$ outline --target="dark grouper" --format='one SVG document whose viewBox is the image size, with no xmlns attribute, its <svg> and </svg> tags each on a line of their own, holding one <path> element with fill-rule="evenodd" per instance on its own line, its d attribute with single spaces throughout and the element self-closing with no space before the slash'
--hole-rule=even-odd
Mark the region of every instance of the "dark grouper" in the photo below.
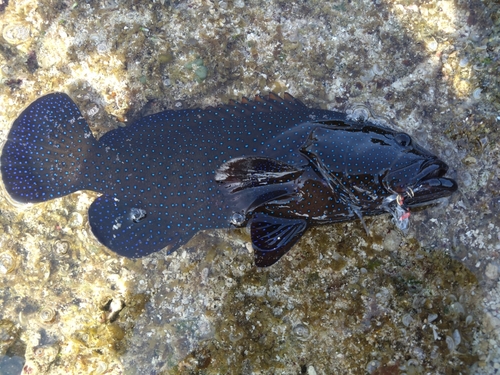
<svg viewBox="0 0 500 375">
<path fill-rule="evenodd" d="M 90 205 L 89 222 L 96 238 L 114 252 L 127 257 L 142 257 L 167 247 L 171 251 L 188 241 L 198 230 L 249 225 L 257 266 L 268 266 L 274 263 L 294 245 L 310 225 L 346 221 L 390 211 L 400 229 L 406 228 L 410 208 L 451 195 L 458 187 L 453 180 L 443 177 L 448 169 L 446 164 L 418 145 L 406 134 L 367 122 L 352 121 L 342 113 L 309 108 L 288 94 L 283 99 L 274 94 L 216 108 L 167 111 L 146 117 L 130 126 L 113 130 L 96 140 L 74 102 L 66 94 L 54 93 L 37 99 L 14 122 L 1 156 L 1 168 L 4 185 L 14 200 L 21 202 L 43 202 L 81 190 L 93 190 L 103 194 Z"/>
</svg>

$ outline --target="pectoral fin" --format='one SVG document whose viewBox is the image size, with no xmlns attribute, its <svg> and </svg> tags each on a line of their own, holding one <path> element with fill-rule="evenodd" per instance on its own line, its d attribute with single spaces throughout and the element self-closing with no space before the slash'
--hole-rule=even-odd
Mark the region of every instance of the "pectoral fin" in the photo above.
<svg viewBox="0 0 500 375">
<path fill-rule="evenodd" d="M 266 267 L 271 265 L 278 261 L 300 238 L 307 228 L 307 221 L 303 219 L 290 219 L 280 218 L 261 213 L 257 213 L 252 219 L 250 223 L 251 237 L 254 254 L 255 264 L 259 267 Z"/>
<path fill-rule="evenodd" d="M 216 172 L 216 180 L 224 185 L 231 194 L 245 189 L 261 186 L 288 182 L 298 178 L 303 172 L 303 170 L 290 165 L 270 158 L 262 157 L 243 157 L 232 159 L 222 165 Z"/>
</svg>

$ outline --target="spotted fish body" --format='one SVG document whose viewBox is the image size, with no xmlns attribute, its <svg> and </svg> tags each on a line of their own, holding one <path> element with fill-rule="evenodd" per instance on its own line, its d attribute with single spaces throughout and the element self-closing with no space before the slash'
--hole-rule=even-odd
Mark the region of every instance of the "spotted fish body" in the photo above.
<svg viewBox="0 0 500 375">
<path fill-rule="evenodd" d="M 54 93 L 38 99 L 27 108 L 14 123 L 2 152 L 1 165 L 3 182 L 11 197 L 20 202 L 43 202 L 81 190 L 92 190 L 103 194 L 89 208 L 89 222 L 96 238 L 114 252 L 127 257 L 142 257 L 167 247 L 171 251 L 186 242 L 199 230 L 249 225 L 257 266 L 270 266 L 292 247 L 310 225 L 344 221 L 387 212 L 403 222 L 410 207 L 428 203 L 451 194 L 458 187 L 454 181 L 444 177 L 447 165 L 413 142 L 408 135 L 370 123 L 350 120 L 342 113 L 310 108 L 287 94 L 283 99 L 274 94 L 217 108 L 167 111 L 146 117 L 130 126 L 113 130 L 96 140 L 74 102 L 66 94 Z"/>
</svg>

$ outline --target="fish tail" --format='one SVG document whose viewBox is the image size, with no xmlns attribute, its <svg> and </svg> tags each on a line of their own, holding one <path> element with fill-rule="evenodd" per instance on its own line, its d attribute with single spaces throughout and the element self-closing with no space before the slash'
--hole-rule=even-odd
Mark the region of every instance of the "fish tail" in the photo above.
<svg viewBox="0 0 500 375">
<path fill-rule="evenodd" d="M 27 107 L 14 122 L 2 151 L 1 160 L 1 169 L 4 186 L 13 199 L 19 202 L 40 202 L 63 196 L 81 189 L 84 166 L 97 143 L 91 132 L 89 127 L 76 105 L 65 93 L 53 93 L 40 98 Z"/>
</svg>

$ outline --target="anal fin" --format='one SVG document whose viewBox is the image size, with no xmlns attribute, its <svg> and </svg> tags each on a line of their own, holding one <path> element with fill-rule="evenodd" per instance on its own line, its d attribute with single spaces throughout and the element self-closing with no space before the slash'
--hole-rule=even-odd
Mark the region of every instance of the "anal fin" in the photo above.
<svg viewBox="0 0 500 375">
<path fill-rule="evenodd" d="M 165 231 L 166 223 L 160 223 L 158 214 L 154 211 L 149 210 L 147 206 L 139 202 L 133 202 L 107 195 L 102 195 L 93 202 L 89 209 L 89 222 L 93 233 L 100 242 L 119 255 L 131 258 L 137 258 L 145 256 L 169 246 L 169 251 L 173 250 L 181 241 L 180 233 Z"/>
</svg>

